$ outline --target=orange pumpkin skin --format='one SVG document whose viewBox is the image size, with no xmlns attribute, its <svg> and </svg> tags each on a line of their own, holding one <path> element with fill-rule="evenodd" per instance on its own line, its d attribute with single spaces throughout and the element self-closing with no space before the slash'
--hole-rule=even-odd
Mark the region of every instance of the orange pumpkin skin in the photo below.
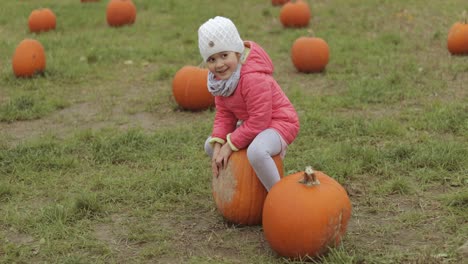
<svg viewBox="0 0 468 264">
<path fill-rule="evenodd" d="M 41 73 L 45 70 L 46 64 L 46 60 L 44 48 L 40 42 L 36 40 L 32 39 L 23 39 L 16 48 L 12 60 L 12 66 L 15 76 L 20 77 L 30 77 L 37 73 Z"/>
<path fill-rule="evenodd" d="M 178 105 L 184 109 L 195 111 L 204 110 L 214 105 L 214 96 L 209 92 L 207 87 L 208 69 L 205 69 L 194 66 L 187 65 L 178 70 L 173 78 L 172 87 L 173 96 Z"/>
<path fill-rule="evenodd" d="M 271 1 L 273 6 L 279 6 L 283 5 L 291 0 L 273 0 Z"/>
<path fill-rule="evenodd" d="M 348 222 L 351 216 L 351 203 L 344 188 L 332 178 L 321 172 L 316 171 L 315 176 L 320 181 L 320 185 L 307 186 L 299 182 L 304 176 L 304 172 L 299 172 L 285 177 L 272 187 L 266 198 L 263 211 L 263 228 L 265 237 L 272 249 L 282 256 L 292 258 L 302 258 L 306 256 L 314 257 L 325 253 L 329 247 L 338 245 L 345 234 Z"/>
<path fill-rule="evenodd" d="M 280 11 L 280 21 L 284 27 L 307 27 L 311 18 L 311 14 L 309 6 L 305 1 L 299 1 L 293 2 L 288 2 L 283 5 Z"/>
<path fill-rule="evenodd" d="M 213 196 L 218 210 L 228 222 L 240 225 L 257 225 L 262 223 L 262 214 L 263 206 L 267 192 L 249 163 L 245 149 L 233 153 L 230 157 L 226 169 L 220 171 L 218 177 L 214 176 L 212 180 Z M 280 177 L 283 177 L 283 163 L 278 155 L 273 158 L 280 174 Z"/>
<path fill-rule="evenodd" d="M 109 26 L 117 27 L 125 25 L 133 24 L 136 19 L 136 7 L 131 0 L 110 0 L 107 6 L 106 13 L 107 22 Z"/>
<path fill-rule="evenodd" d="M 323 39 L 315 37 L 298 37 L 293 44 L 291 50 L 291 56 L 292 62 L 298 71 L 307 73 L 316 72 L 320 72 L 324 70 L 329 61 L 329 46 Z"/>
<path fill-rule="evenodd" d="M 28 24 L 30 32 L 36 32 L 47 31 L 52 30 L 56 28 L 56 17 L 52 10 L 51 10 L 47 8 L 40 8 L 42 9 L 37 9 L 32 11 L 28 19 Z"/>
<path fill-rule="evenodd" d="M 447 47 L 448 49 L 451 54 L 456 55 L 468 54 L 468 23 L 463 23 L 457 22 L 450 28 L 447 41 Z"/>
</svg>

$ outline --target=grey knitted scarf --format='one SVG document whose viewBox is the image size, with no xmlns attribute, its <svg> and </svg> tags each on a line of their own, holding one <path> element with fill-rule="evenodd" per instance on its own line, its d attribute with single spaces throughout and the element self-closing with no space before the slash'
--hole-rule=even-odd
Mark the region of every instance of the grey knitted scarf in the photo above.
<svg viewBox="0 0 468 264">
<path fill-rule="evenodd" d="M 229 79 L 225 80 L 217 80 L 212 72 L 209 72 L 207 86 L 208 84 L 208 90 L 212 95 L 217 96 L 225 96 L 225 97 L 229 96 L 234 92 L 236 88 L 240 78 L 241 64 L 238 64 L 238 66 L 235 72 L 231 75 Z"/>
</svg>

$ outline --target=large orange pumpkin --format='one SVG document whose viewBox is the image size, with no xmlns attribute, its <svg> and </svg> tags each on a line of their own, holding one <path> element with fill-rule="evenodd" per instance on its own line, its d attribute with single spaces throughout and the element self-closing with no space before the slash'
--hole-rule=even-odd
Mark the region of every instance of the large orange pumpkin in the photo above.
<svg viewBox="0 0 468 264">
<path fill-rule="evenodd" d="M 107 6 L 106 12 L 107 22 L 109 26 L 117 27 L 129 24 L 133 24 L 136 19 L 136 7 L 131 0 L 110 0 Z"/>
<path fill-rule="evenodd" d="M 450 53 L 454 55 L 457 55 L 468 54 L 468 24 L 465 16 L 465 21 L 463 22 L 457 22 L 450 28 L 447 41 L 447 47 Z"/>
<path fill-rule="evenodd" d="M 30 77 L 37 73 L 41 73 L 45 70 L 46 64 L 46 60 L 44 47 L 42 45 L 39 41 L 32 39 L 23 39 L 16 48 L 12 60 L 12 66 L 14 74 L 18 77 Z"/>
<path fill-rule="evenodd" d="M 250 164 L 245 149 L 233 153 L 230 157 L 226 169 L 222 169 L 217 177 L 214 175 L 212 181 L 213 195 L 218 210 L 228 222 L 241 225 L 254 225 L 261 224 L 262 220 L 262 214 L 263 206 L 267 192 L 265 188 L 260 181 Z M 283 163 L 279 156 L 273 157 L 281 178 L 283 176 Z"/>
<path fill-rule="evenodd" d="M 214 96 L 209 92 L 207 87 L 208 69 L 187 65 L 178 70 L 173 78 L 172 87 L 173 96 L 178 105 L 184 109 L 196 111 L 206 109 L 214 105 Z"/>
<path fill-rule="evenodd" d="M 273 6 L 278 6 L 283 5 L 291 0 L 273 0 L 271 1 Z"/>
<path fill-rule="evenodd" d="M 307 27 L 311 18 L 311 14 L 309 6 L 306 1 L 298 0 L 294 2 L 291 1 L 286 3 L 281 7 L 280 13 L 280 21 L 284 27 Z"/>
<path fill-rule="evenodd" d="M 307 73 L 314 72 L 319 72 L 324 70 L 329 61 L 329 46 L 323 39 L 315 37 L 298 37 L 293 44 L 291 50 L 291 58 L 294 65 L 298 71 Z"/>
<path fill-rule="evenodd" d="M 40 8 L 42 9 L 37 9 L 32 11 L 28 19 L 28 25 L 31 32 L 36 32 L 47 31 L 55 29 L 56 25 L 56 17 L 52 10 L 48 8 Z"/>
<path fill-rule="evenodd" d="M 286 176 L 272 187 L 265 200 L 263 212 L 263 228 L 265 237 L 272 249 L 280 255 L 285 257 L 294 258 L 314 257 L 325 253 L 331 247 L 338 245 L 345 234 L 348 222 L 351 216 L 351 204 L 348 196 L 344 188 L 332 178 L 319 171 L 314 171 L 309 166 L 305 171 Z"/>
</svg>

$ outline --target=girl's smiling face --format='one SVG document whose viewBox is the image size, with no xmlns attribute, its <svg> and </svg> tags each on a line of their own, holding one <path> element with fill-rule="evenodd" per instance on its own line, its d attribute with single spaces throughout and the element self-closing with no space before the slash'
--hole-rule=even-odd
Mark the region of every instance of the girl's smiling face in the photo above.
<svg viewBox="0 0 468 264">
<path fill-rule="evenodd" d="M 240 54 L 232 51 L 224 51 L 211 55 L 207 60 L 207 65 L 209 70 L 215 75 L 216 79 L 222 80 L 226 80 L 236 71 L 240 58 Z"/>
</svg>

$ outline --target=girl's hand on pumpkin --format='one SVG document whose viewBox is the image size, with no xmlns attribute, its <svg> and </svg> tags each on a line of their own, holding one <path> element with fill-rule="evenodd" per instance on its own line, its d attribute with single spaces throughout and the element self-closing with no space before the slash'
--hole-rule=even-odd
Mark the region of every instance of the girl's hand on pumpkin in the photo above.
<svg viewBox="0 0 468 264">
<path fill-rule="evenodd" d="M 225 143 L 221 148 L 215 160 L 218 168 L 226 169 L 229 158 L 232 153 L 232 149 L 230 148 L 229 144 Z"/>
<path fill-rule="evenodd" d="M 211 163 L 213 175 L 217 177 L 219 173 L 219 168 L 216 162 L 216 160 L 220 152 L 221 148 L 222 145 L 219 143 L 214 143 L 213 150 L 212 162 Z"/>
<path fill-rule="evenodd" d="M 211 164 L 212 168 L 212 172 L 215 177 L 218 177 L 219 175 L 219 169 L 214 159 Z"/>
</svg>

